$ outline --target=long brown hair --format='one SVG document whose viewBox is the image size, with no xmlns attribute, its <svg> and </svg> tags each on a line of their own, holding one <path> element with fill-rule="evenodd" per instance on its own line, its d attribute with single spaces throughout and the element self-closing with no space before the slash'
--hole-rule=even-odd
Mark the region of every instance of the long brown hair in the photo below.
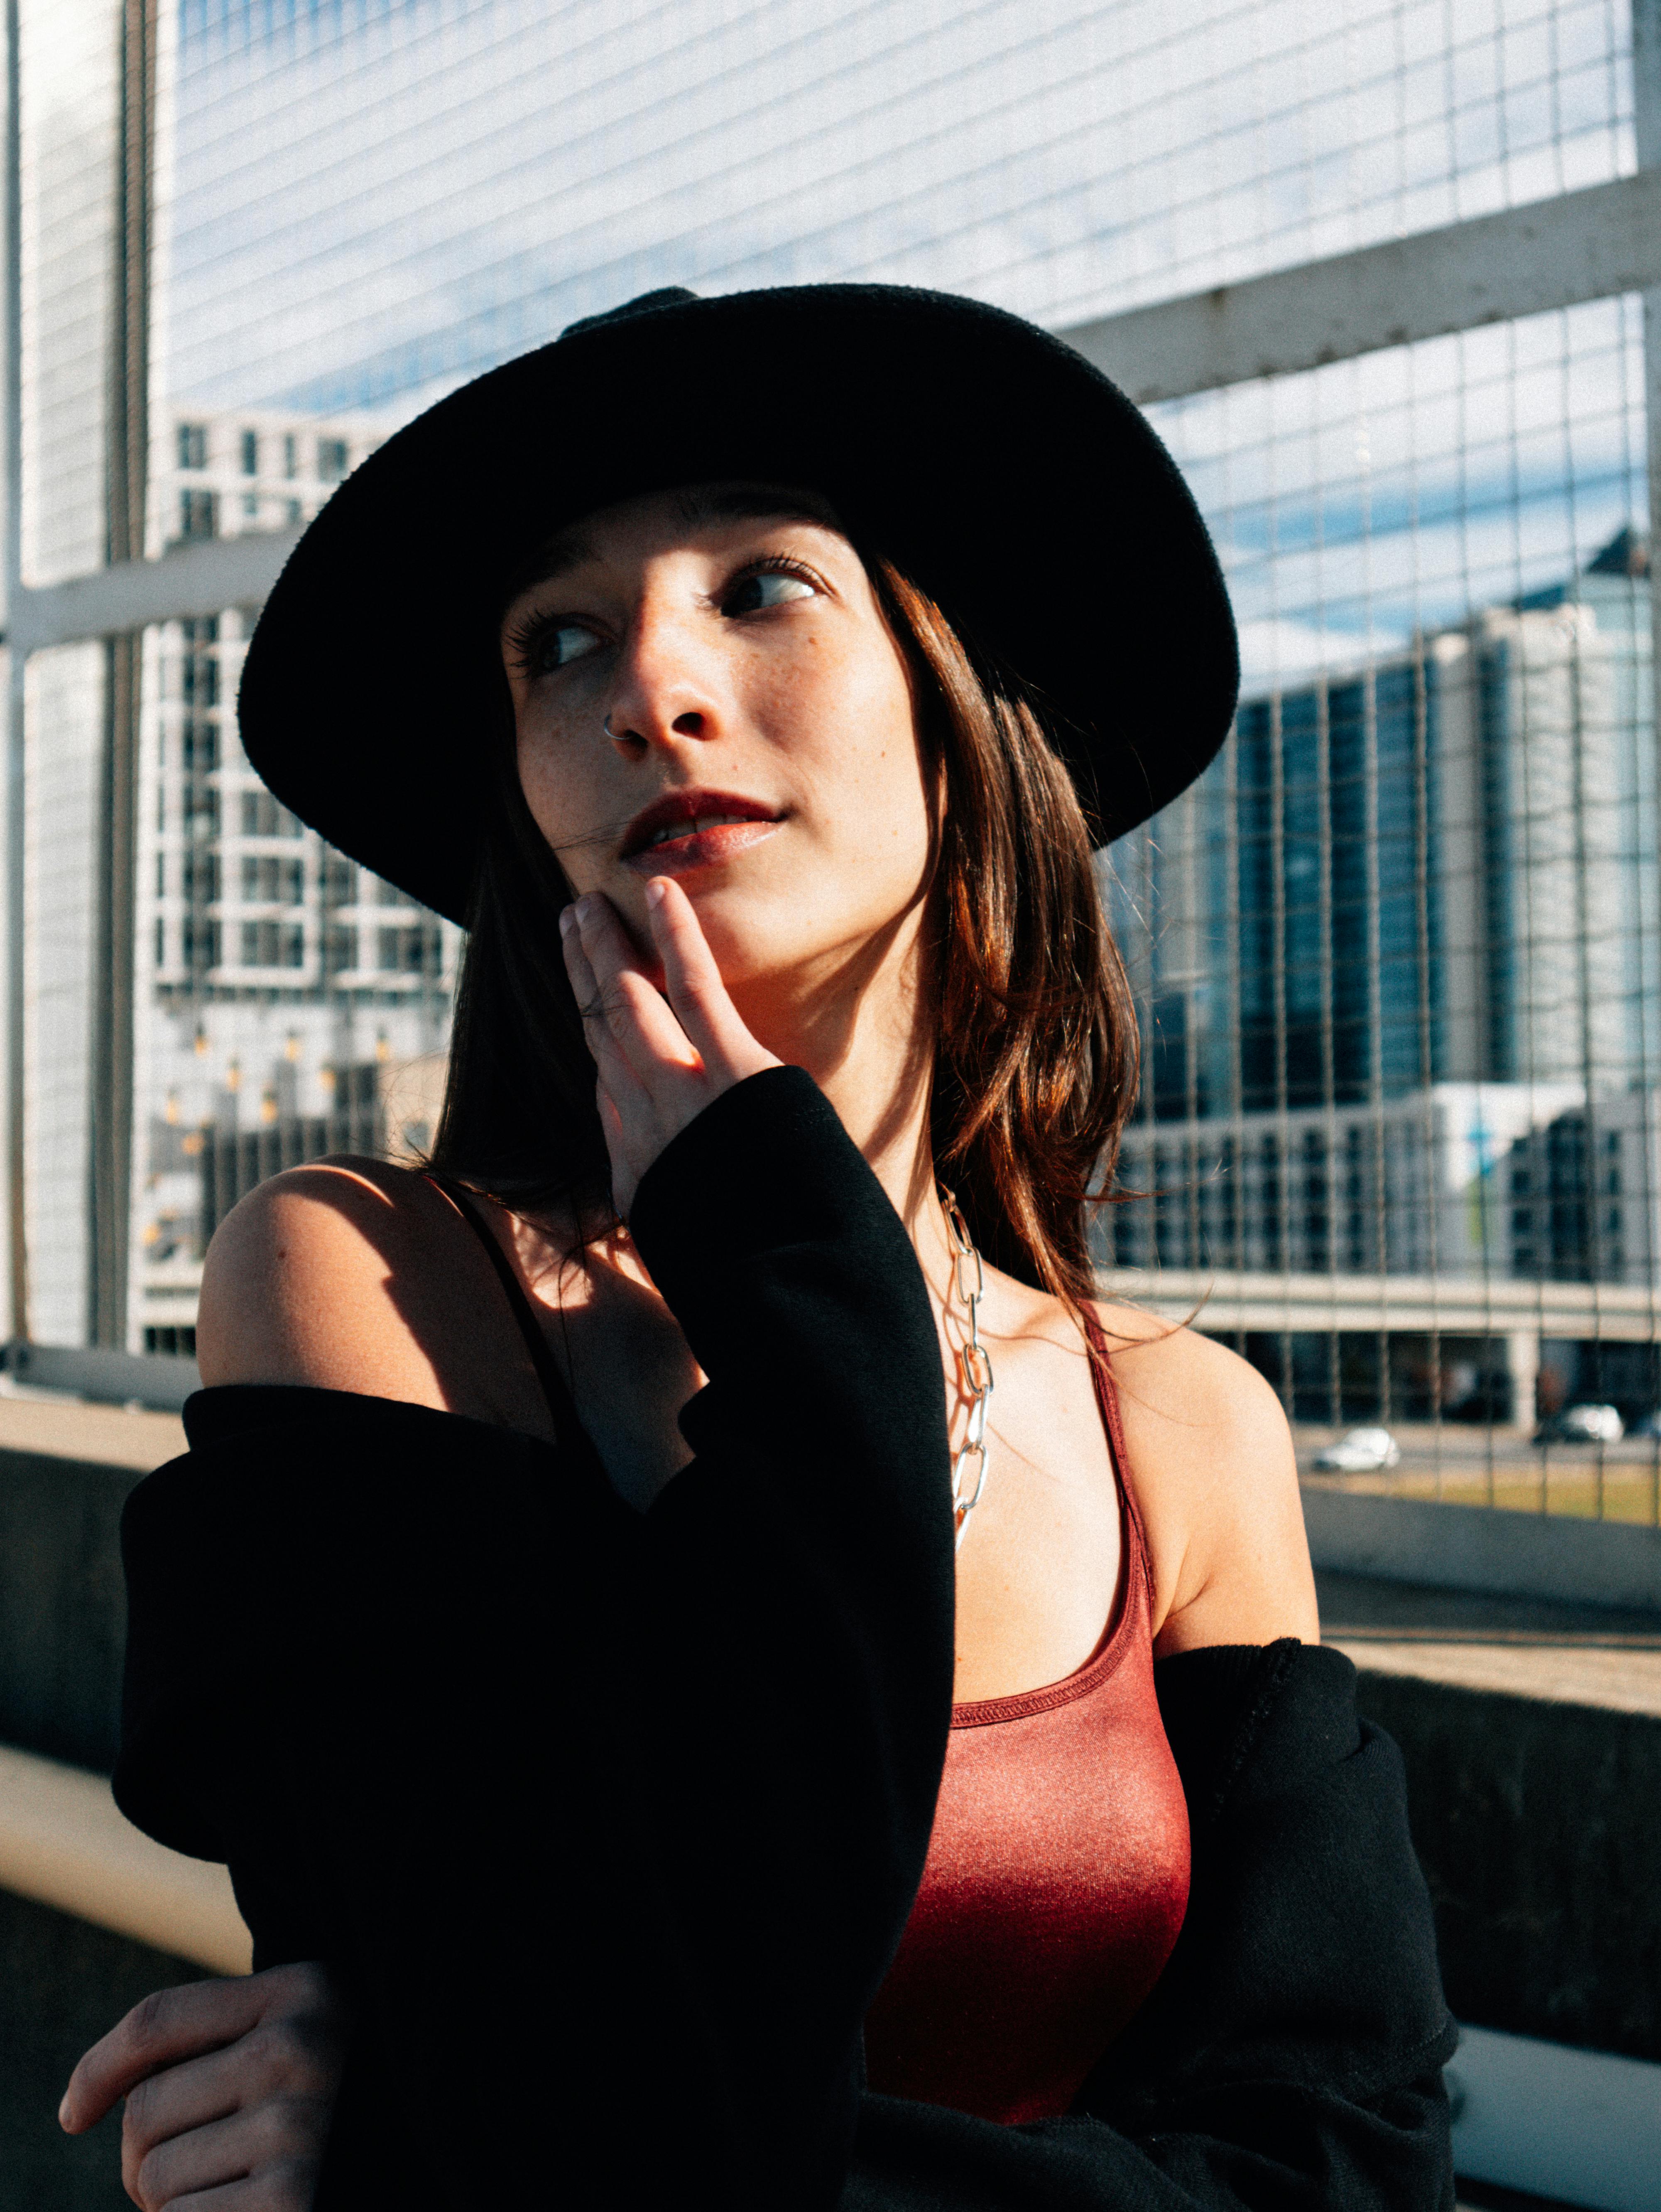
<svg viewBox="0 0 1661 2212">
<path fill-rule="evenodd" d="M 1086 821 L 1074 787 L 1021 684 L 963 637 L 933 599 L 888 561 L 867 562 L 886 617 L 912 668 L 926 757 L 945 791 L 929 912 L 938 1000 L 930 1135 L 938 1173 L 955 1190 L 977 1244 L 990 1263 L 1075 1305 L 1093 1291 L 1086 1210 L 1104 1196 L 1137 1084 L 1138 1049 L 1133 999 L 1102 908 Z M 614 1217 L 591 1059 L 563 963 L 557 915 L 573 896 L 563 868 L 532 819 L 520 787 L 503 684 L 508 739 L 493 763 L 497 799 L 486 835 L 459 986 L 447 1087 L 432 1162 L 527 1211 L 567 1205 L 586 1233 Z"/>
</svg>

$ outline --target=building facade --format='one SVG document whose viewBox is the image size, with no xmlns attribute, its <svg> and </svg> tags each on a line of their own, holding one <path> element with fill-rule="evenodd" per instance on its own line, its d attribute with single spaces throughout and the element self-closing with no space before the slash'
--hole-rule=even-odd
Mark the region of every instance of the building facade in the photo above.
<svg viewBox="0 0 1661 2212">
<path fill-rule="evenodd" d="M 140 733 L 130 1349 L 191 1350 L 202 1258 L 213 1228 L 246 1189 L 273 1170 L 330 1152 L 375 1152 L 428 1141 L 435 1112 L 435 1075 L 445 1050 L 459 932 L 327 846 L 274 799 L 249 766 L 238 741 L 234 701 L 256 609 L 229 608 L 215 617 L 158 624 L 145 634 Z M 161 448 L 173 464 L 155 489 L 151 510 L 175 541 L 301 525 L 383 434 L 376 422 L 177 410 Z"/>
<path fill-rule="evenodd" d="M 1097 1231 L 1103 1261 L 1152 1285 L 1160 1271 L 1301 1279 L 1650 1285 L 1661 1256 L 1661 1048 L 1652 668 L 1646 544 L 1624 530 L 1577 577 L 1427 635 L 1367 670 L 1244 701 L 1234 740 L 1197 787 L 1111 856 L 1108 894 L 1129 961 L 1145 1041 L 1144 1089 L 1120 1155 L 1117 1203 Z M 1342 1358 L 1307 1330 L 1255 1348 L 1297 1407 L 1362 1407 L 1372 1386 L 1390 1401 L 1388 1304 Z M 1463 1346 L 1480 1389 L 1425 1382 L 1439 1358 L 1404 1336 L 1393 1401 L 1427 1412 L 1451 1402 L 1523 1420 L 1540 1353 L 1513 1328 L 1501 1343 Z M 1573 1344 L 1552 1355 L 1578 1372 Z"/>
<path fill-rule="evenodd" d="M 1154 1118 L 1206 1118 L 1394 1099 L 1440 1083 L 1575 1084 L 1597 1092 L 1651 1083 L 1661 1061 L 1653 717 L 1646 548 L 1626 531 L 1571 585 L 1490 610 L 1367 671 L 1242 702 L 1234 741 L 1196 788 L 1114 853 L 1109 894 L 1142 1012 Z"/>
</svg>

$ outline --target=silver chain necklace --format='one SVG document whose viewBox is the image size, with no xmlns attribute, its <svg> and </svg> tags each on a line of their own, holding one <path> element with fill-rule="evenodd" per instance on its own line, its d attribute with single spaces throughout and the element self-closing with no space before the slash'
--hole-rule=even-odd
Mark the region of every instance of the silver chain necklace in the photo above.
<svg viewBox="0 0 1661 2212">
<path fill-rule="evenodd" d="M 956 1549 L 961 1551 L 970 1518 L 984 1491 L 989 1455 L 986 1430 L 988 1405 L 995 1384 L 989 1357 L 977 1334 L 977 1304 L 984 1291 L 983 1267 L 952 1190 L 943 1185 L 938 1186 L 952 1245 L 953 1286 L 967 1313 L 967 1338 L 958 1354 L 963 1388 L 970 1401 L 968 1425 L 964 1443 L 953 1456 L 952 1481 Z M 970 1462 L 975 1469 L 972 1491 L 967 1488 Z"/>
</svg>

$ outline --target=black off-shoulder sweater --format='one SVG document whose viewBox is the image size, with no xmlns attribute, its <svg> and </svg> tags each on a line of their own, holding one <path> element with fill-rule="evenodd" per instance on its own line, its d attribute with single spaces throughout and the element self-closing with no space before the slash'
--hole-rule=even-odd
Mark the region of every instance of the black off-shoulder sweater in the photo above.
<svg viewBox="0 0 1661 2212">
<path fill-rule="evenodd" d="M 317 1389 L 234 1388 L 204 1391 L 186 1409 L 191 1451 L 137 1486 L 123 1528 L 131 1609 L 119 1802 L 161 1842 L 229 1864 L 260 1966 L 304 1957 L 334 1961 L 354 1992 L 359 2018 L 319 2199 L 319 2212 L 528 2212 L 541 2206 L 845 2212 L 1441 2212 L 1452 2200 L 1442 2064 L 1453 2048 L 1394 1747 L 1354 1717 L 1353 1669 L 1338 1655 L 1293 1644 L 1185 1654 L 1156 1666 L 1161 1709 L 1189 1799 L 1195 1852 L 1189 1919 L 1160 1985 L 1062 2120 L 1013 2129 L 862 2092 L 860 2022 L 896 1946 L 922 1870 L 951 1714 L 953 1573 L 943 1394 L 929 1298 L 899 1219 L 817 1087 L 788 1068 L 739 1085 L 675 1139 L 641 1185 L 630 1231 L 709 1381 L 681 1418 L 694 1460 L 643 1515 L 615 1496 L 593 1455 L 411 1405 Z"/>
</svg>

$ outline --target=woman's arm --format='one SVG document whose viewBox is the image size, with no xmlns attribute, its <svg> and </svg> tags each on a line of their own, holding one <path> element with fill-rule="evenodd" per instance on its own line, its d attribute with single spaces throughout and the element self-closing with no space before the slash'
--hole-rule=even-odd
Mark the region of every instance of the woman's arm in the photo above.
<svg viewBox="0 0 1661 2212">
<path fill-rule="evenodd" d="M 1304 1527 L 1293 1442 L 1284 1411 L 1274 1389 L 1244 1358 L 1190 1328 L 1165 1329 L 1131 1309 L 1104 1308 L 1101 1316 L 1114 1340 L 1113 1366 L 1129 1464 L 1148 1537 L 1154 1583 L 1153 1626 L 1157 1656 L 1219 1645 L 1265 1644 L 1288 1636 L 1312 1644 L 1320 1640 L 1314 1583 Z"/>
</svg>

